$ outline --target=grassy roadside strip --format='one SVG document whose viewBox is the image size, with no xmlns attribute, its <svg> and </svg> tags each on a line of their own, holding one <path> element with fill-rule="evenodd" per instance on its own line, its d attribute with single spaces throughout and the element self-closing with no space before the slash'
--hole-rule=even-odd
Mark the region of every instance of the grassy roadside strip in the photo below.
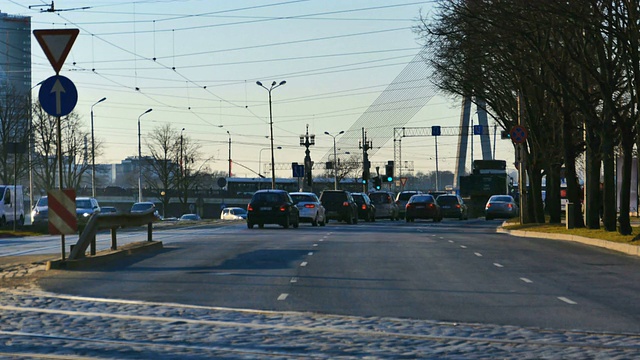
<svg viewBox="0 0 640 360">
<path fill-rule="evenodd" d="M 512 220 L 504 223 L 503 228 L 506 230 L 522 230 L 534 232 L 572 235 L 620 243 L 632 245 L 640 245 L 640 240 L 633 240 L 640 232 L 640 226 L 632 226 L 633 231 L 631 235 L 622 235 L 617 232 L 609 232 L 602 229 L 592 229 L 582 228 L 566 229 L 565 224 L 526 224 L 522 225 L 516 220 Z"/>
</svg>

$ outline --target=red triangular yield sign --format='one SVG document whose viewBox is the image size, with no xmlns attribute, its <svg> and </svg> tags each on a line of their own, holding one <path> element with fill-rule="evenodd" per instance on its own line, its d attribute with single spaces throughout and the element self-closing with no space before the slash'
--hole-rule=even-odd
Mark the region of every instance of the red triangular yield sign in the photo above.
<svg viewBox="0 0 640 360">
<path fill-rule="evenodd" d="M 58 74 L 68 55 L 75 40 L 79 33 L 79 29 L 48 29 L 46 30 L 34 30 L 33 33 L 56 73 Z"/>
</svg>

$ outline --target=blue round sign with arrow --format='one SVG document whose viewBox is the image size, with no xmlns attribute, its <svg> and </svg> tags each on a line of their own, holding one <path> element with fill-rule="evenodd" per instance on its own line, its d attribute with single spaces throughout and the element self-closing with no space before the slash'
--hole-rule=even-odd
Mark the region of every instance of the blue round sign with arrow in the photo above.
<svg viewBox="0 0 640 360">
<path fill-rule="evenodd" d="M 43 81 L 40 87 L 39 94 L 39 101 L 44 111 L 53 116 L 59 117 L 68 115 L 75 107 L 77 103 L 78 97 L 77 89 L 71 80 L 61 75 L 55 75 Z"/>
</svg>

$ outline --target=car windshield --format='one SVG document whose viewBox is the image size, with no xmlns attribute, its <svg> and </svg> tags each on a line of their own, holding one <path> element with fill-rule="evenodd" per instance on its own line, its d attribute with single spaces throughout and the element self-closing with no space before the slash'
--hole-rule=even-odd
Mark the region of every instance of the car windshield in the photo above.
<svg viewBox="0 0 640 360">
<path fill-rule="evenodd" d="M 237 215 L 246 215 L 247 213 L 248 212 L 244 209 L 240 208 L 235 208 L 231 210 L 231 213 Z"/>
<path fill-rule="evenodd" d="M 44 197 L 39 199 L 36 205 L 40 207 L 44 207 L 48 206 L 48 198 L 46 197 Z"/>
<path fill-rule="evenodd" d="M 335 192 L 331 191 L 333 192 L 324 192 L 322 195 L 322 201 L 329 202 L 341 202 L 346 200 L 347 198 L 346 194 L 343 192 Z"/>
<path fill-rule="evenodd" d="M 399 195 L 398 200 L 405 201 L 409 200 L 413 195 L 417 195 L 416 194 L 415 192 L 406 193 L 408 192 L 404 192 Z"/>
<path fill-rule="evenodd" d="M 141 203 L 137 204 L 134 204 L 131 209 L 132 212 L 136 211 L 141 212 L 149 209 L 153 207 L 153 204 Z"/>
<path fill-rule="evenodd" d="M 76 208 L 91 209 L 92 207 L 91 201 L 89 200 L 76 200 Z"/>
</svg>

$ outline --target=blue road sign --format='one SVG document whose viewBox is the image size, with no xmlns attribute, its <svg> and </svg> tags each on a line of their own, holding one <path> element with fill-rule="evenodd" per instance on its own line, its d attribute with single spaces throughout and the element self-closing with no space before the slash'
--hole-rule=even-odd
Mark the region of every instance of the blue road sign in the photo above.
<svg viewBox="0 0 640 360">
<path fill-rule="evenodd" d="M 304 165 L 303 165 L 296 163 L 292 163 L 292 167 L 293 177 L 296 177 L 300 178 L 304 177 Z"/>
<path fill-rule="evenodd" d="M 439 126 L 432 126 L 432 136 L 440 136 L 441 134 L 441 127 Z"/>
<path fill-rule="evenodd" d="M 40 87 L 39 94 L 39 101 L 44 111 L 53 116 L 59 117 L 68 115 L 75 107 L 77 103 L 78 97 L 77 89 L 71 80 L 61 75 L 55 75 L 43 81 Z"/>
<path fill-rule="evenodd" d="M 474 125 L 473 128 L 473 135 L 482 135 L 483 133 L 483 126 L 481 125 Z"/>
</svg>

